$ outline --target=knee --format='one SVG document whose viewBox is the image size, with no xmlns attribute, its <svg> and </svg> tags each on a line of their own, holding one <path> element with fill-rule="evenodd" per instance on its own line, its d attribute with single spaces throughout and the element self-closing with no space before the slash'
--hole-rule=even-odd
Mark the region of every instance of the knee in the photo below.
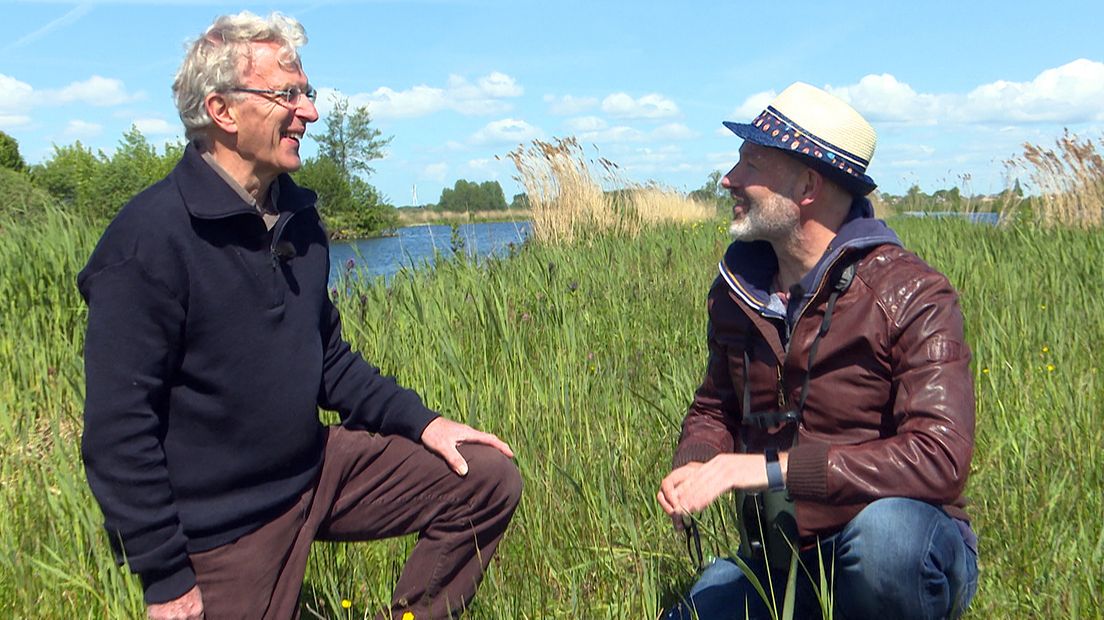
<svg viewBox="0 0 1104 620">
<path fill-rule="evenodd" d="M 468 444 L 460 447 L 460 452 L 468 463 L 467 485 L 471 485 L 473 494 L 481 496 L 484 503 L 492 504 L 512 513 L 520 501 L 523 484 L 520 473 L 514 461 L 492 447 L 478 444 Z"/>
<path fill-rule="evenodd" d="M 914 565 L 925 560 L 931 550 L 934 531 L 944 527 L 954 527 L 952 523 L 942 510 L 928 503 L 905 498 L 884 498 L 871 503 L 846 526 L 840 536 L 841 556 L 852 554 L 861 558 L 867 564 L 877 563 L 884 569 L 889 565 L 905 563 Z"/>
<path fill-rule="evenodd" d="M 886 498 L 870 504 L 843 529 L 838 540 L 836 574 L 836 600 L 844 617 L 874 617 L 924 618 L 948 616 L 954 599 L 964 582 L 965 545 L 955 523 L 940 508 L 920 501 L 901 498 Z"/>
</svg>

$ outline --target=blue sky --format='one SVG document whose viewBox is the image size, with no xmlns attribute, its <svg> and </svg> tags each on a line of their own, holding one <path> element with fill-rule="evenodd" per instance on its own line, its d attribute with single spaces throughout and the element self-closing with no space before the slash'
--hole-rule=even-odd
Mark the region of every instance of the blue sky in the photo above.
<svg viewBox="0 0 1104 620">
<path fill-rule="evenodd" d="M 397 205 L 409 204 L 415 185 L 419 202 L 433 202 L 458 179 L 500 181 L 508 197 L 519 190 L 505 153 L 535 138 L 576 136 L 588 154 L 617 162 L 624 177 L 635 182 L 655 181 L 683 191 L 698 188 L 712 170 L 725 170 L 735 162 L 740 140 L 721 127 L 721 120 L 749 121 L 779 91 L 796 79 L 833 90 L 865 114 L 879 132 L 879 145 L 869 172 L 886 192 L 902 193 L 915 182 L 928 191 L 957 184 L 974 193 L 998 192 L 1006 183 L 1005 160 L 1018 153 L 1024 140 L 1050 146 L 1064 129 L 1098 139 L 1104 130 L 1104 2 L 793 2 L 787 3 L 455 0 L 342 2 L 131 2 L 3 2 L 0 35 L 0 129 L 17 138 L 25 158 L 34 164 L 49 157 L 54 144 L 82 143 L 109 152 L 133 123 L 157 144 L 182 136 L 169 89 L 187 41 L 201 33 L 216 15 L 247 9 L 262 15 L 277 10 L 301 20 L 311 41 L 301 50 L 307 75 L 320 92 L 322 112 L 335 91 L 372 110 L 375 126 L 394 139 L 370 181 Z M 308 138 L 303 154 L 317 150 Z"/>
</svg>

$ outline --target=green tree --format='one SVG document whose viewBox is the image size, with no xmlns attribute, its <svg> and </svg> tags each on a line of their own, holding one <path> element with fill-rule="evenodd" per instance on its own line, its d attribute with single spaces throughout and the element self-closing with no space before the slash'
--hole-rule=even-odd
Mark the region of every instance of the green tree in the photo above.
<svg viewBox="0 0 1104 620">
<path fill-rule="evenodd" d="M 926 211 L 931 209 L 931 198 L 924 193 L 918 184 L 913 184 L 908 190 L 902 200 L 902 207 L 904 211 Z"/>
<path fill-rule="evenodd" d="M 15 138 L 0 130 L 0 168 L 4 168 L 18 172 L 26 170 L 26 164 L 19 151 L 18 142 Z"/>
<path fill-rule="evenodd" d="M 311 136 L 319 145 L 318 156 L 305 161 L 302 167 L 294 176 L 296 182 L 317 192 L 319 196 L 318 207 L 334 237 L 360 237 L 369 236 L 394 227 L 398 221 L 396 211 L 365 178 L 373 172 L 369 162 L 383 157 L 385 148 L 392 138 L 383 138 L 381 132 L 371 126 L 371 117 L 366 107 L 359 107 L 350 112 L 347 98 L 335 96 L 333 108 L 325 119 L 325 132 L 319 136 Z"/>
<path fill-rule="evenodd" d="M 509 208 L 512 210 L 527 210 L 531 208 L 531 204 L 527 193 L 519 193 L 514 195 L 510 203 Z"/>
<path fill-rule="evenodd" d="M 31 173 L 35 184 L 47 191 L 66 208 L 79 215 L 99 219 L 110 218 L 136 194 L 166 176 L 180 159 L 184 146 L 178 143 L 166 145 L 160 154 L 135 126 L 123 135 L 116 150 L 109 156 L 101 151 L 96 154 L 79 142 L 66 146 L 54 146 L 54 154 L 49 160 L 32 168 Z"/>
<path fill-rule="evenodd" d="M 33 184 L 27 174 L 0 166 L 0 194 L 4 199 L 0 204 L 0 217 L 13 216 L 21 219 L 26 218 L 32 218 L 43 214 L 51 205 L 55 205 L 56 201 L 49 193 Z"/>
<path fill-rule="evenodd" d="M 325 219 L 331 235 L 337 238 L 368 236 L 394 227 L 397 221 L 395 211 L 379 194 L 375 188 L 359 177 L 347 175 L 337 162 L 327 157 L 321 156 L 305 160 L 301 168 L 293 175 L 295 182 L 318 193 L 318 209 Z"/>
<path fill-rule="evenodd" d="M 62 146 L 53 145 L 54 151 L 51 157 L 44 162 L 31 168 L 31 175 L 35 184 L 48 192 L 64 206 L 76 208 L 94 193 L 91 185 L 100 172 L 101 162 L 92 151 L 83 145 L 79 140 L 70 145 Z"/>
<path fill-rule="evenodd" d="M 720 184 L 723 175 L 721 171 L 715 170 L 710 173 L 702 187 L 692 191 L 687 195 L 691 199 L 707 205 L 713 205 L 719 210 L 728 208 L 730 200 L 729 194 Z"/>
<path fill-rule="evenodd" d="M 458 179 L 452 188 L 444 188 L 438 203 L 438 209 L 448 211 L 476 211 L 505 210 L 507 206 L 501 185 L 496 181 L 486 181 L 482 183 L 476 183 L 462 179 Z"/>
<path fill-rule="evenodd" d="M 371 119 L 368 108 L 361 106 L 350 112 L 348 98 L 335 96 L 333 108 L 325 119 L 326 132 L 319 136 L 312 136 L 319 145 L 319 155 L 334 161 L 347 176 L 351 177 L 357 174 L 371 175 L 374 171 L 368 162 L 384 157 L 384 148 L 391 142 L 392 137 L 383 138 L 381 131 L 371 126 Z"/>
</svg>

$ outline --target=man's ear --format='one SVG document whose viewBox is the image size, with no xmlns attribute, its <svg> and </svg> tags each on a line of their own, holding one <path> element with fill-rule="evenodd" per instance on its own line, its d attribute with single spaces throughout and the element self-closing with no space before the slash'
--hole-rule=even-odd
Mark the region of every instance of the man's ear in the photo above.
<svg viewBox="0 0 1104 620">
<path fill-rule="evenodd" d="M 826 181 L 820 173 L 812 168 L 804 165 L 794 185 L 794 202 L 801 206 L 805 206 L 814 202 L 823 194 L 826 189 Z"/>
<path fill-rule="evenodd" d="M 236 111 L 231 102 L 225 94 L 216 92 L 210 93 L 205 97 L 204 103 L 206 110 L 214 125 L 224 132 L 230 134 L 236 134 L 238 130 L 236 116 Z"/>
</svg>

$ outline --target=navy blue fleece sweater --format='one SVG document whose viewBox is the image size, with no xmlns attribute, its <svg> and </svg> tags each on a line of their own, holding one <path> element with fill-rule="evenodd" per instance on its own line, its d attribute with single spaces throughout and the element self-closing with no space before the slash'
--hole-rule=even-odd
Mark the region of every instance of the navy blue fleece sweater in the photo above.
<svg viewBox="0 0 1104 620">
<path fill-rule="evenodd" d="M 87 389 L 82 451 L 89 483 L 104 512 L 105 524 L 114 546 L 143 580 L 147 602 L 164 602 L 185 593 L 195 582 L 187 553 L 216 547 L 249 533 L 287 508 L 312 483 L 320 464 L 324 433 L 316 408 L 337 410 L 346 426 L 417 439 L 434 416 L 415 393 L 402 388 L 352 351 L 341 335 L 340 318 L 326 291 L 329 262 L 327 238 L 314 205 L 315 193 L 296 186 L 286 174 L 279 178 L 278 223 L 269 232 L 259 214 L 202 159 L 193 143 L 170 175 L 134 198 L 110 224 L 77 281 L 89 308 L 85 355 Z"/>
</svg>

